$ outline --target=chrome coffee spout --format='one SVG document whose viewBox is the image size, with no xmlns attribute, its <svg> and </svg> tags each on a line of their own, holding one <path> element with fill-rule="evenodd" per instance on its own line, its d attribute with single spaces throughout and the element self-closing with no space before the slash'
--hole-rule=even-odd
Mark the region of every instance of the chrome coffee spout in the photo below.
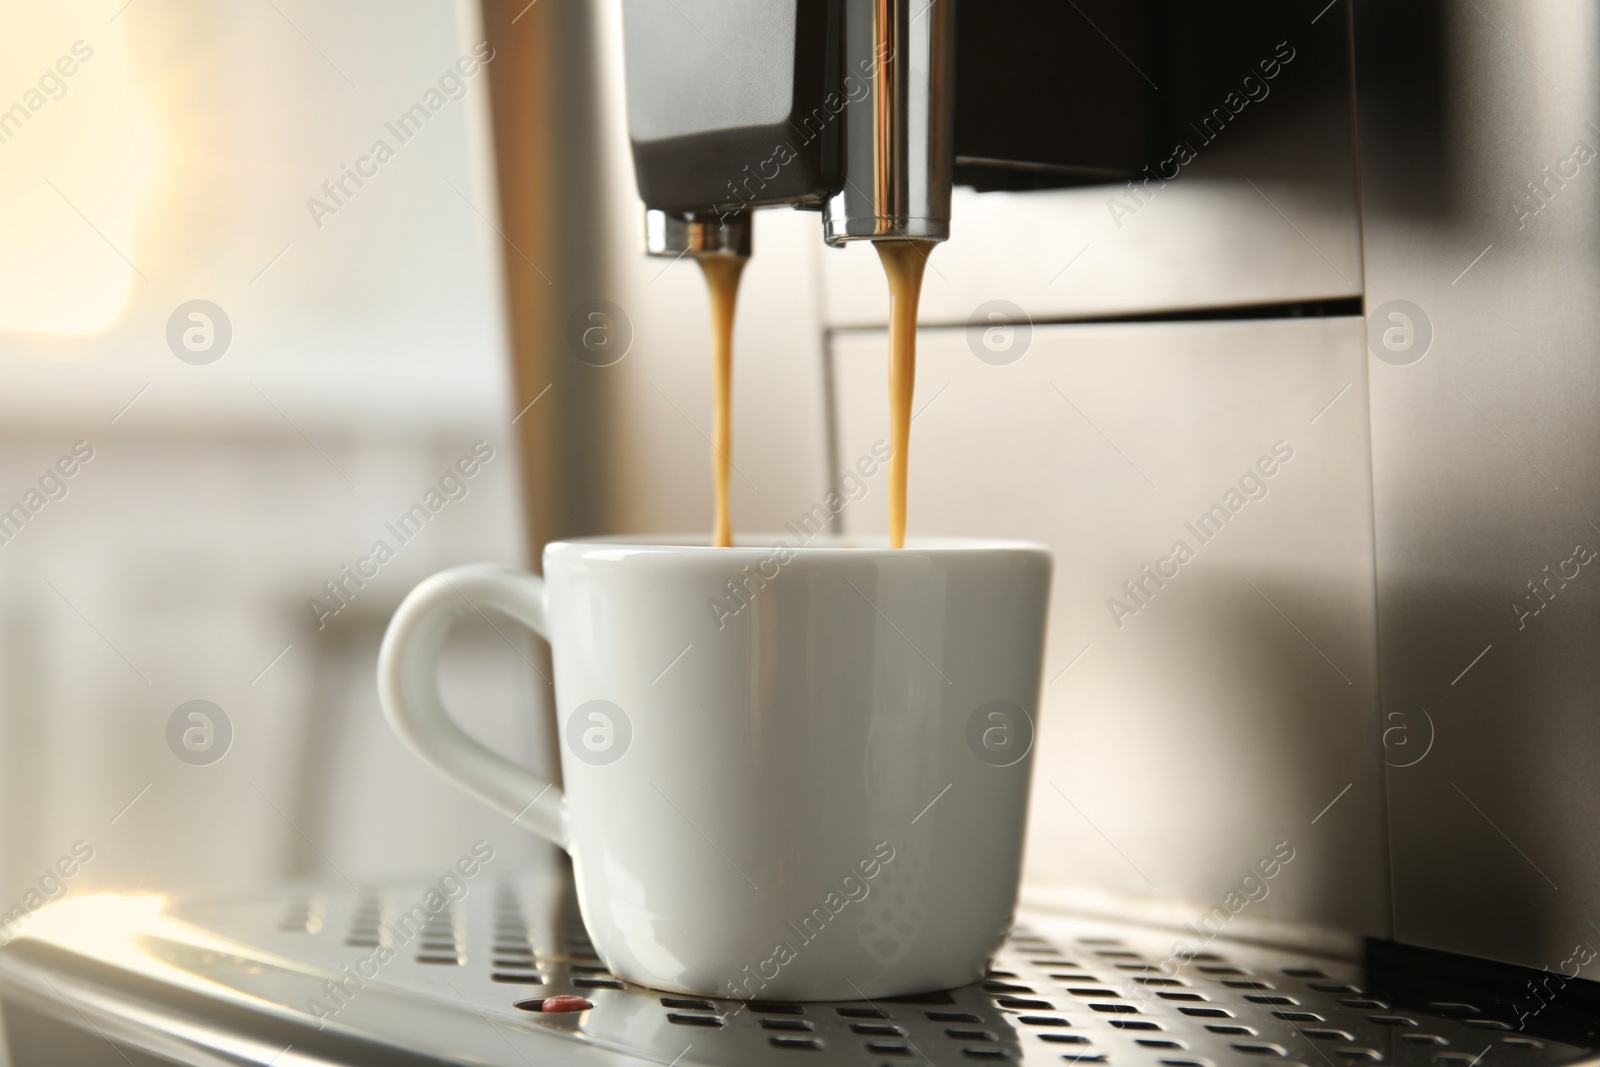
<svg viewBox="0 0 1600 1067">
<path fill-rule="evenodd" d="M 739 211 L 723 214 L 714 212 L 700 213 L 676 212 L 646 208 L 645 243 L 647 255 L 673 258 L 718 255 L 750 256 L 752 249 L 750 217 L 746 212 Z"/>
<path fill-rule="evenodd" d="M 780 205 L 824 212 L 824 239 L 833 246 L 856 240 L 947 239 L 953 164 L 954 0 L 634 0 L 624 0 L 624 33 L 629 127 L 639 191 L 646 207 L 646 252 L 661 256 L 750 254 L 750 213 L 756 207 Z"/>
<path fill-rule="evenodd" d="M 824 240 L 836 246 L 855 240 L 911 239 L 941 241 L 948 239 L 953 168 L 954 0 L 845 0 L 842 73 L 848 103 L 842 114 L 842 172 L 838 192 L 827 201 L 824 217 Z"/>
</svg>

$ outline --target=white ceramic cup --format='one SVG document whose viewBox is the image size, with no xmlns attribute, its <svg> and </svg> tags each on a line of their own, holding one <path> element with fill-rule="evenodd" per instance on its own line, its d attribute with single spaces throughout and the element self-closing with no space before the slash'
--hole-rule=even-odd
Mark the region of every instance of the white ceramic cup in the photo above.
<svg viewBox="0 0 1600 1067">
<path fill-rule="evenodd" d="M 1018 542 L 922 539 L 894 551 L 880 542 L 817 537 L 803 545 L 722 548 L 610 537 L 549 544 L 542 578 L 491 564 L 459 567 L 426 579 L 401 603 L 384 638 L 377 671 L 382 705 L 397 734 L 447 778 L 572 855 L 581 910 L 597 952 L 618 977 L 667 990 L 742 999 L 851 1000 L 926 992 L 977 981 L 1011 926 L 1017 891 L 1040 686 L 1051 560 L 1044 546 Z M 435 659 L 452 623 L 475 610 L 499 610 L 551 642 L 564 791 L 469 738 L 449 717 L 438 694 Z"/>
</svg>

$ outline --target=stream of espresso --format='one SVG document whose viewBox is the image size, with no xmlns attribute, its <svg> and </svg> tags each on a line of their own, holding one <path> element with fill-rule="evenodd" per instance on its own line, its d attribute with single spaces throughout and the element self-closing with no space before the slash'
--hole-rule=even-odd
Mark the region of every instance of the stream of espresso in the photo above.
<svg viewBox="0 0 1600 1067">
<path fill-rule="evenodd" d="M 925 264 L 936 242 L 912 240 L 891 240 L 874 242 L 888 281 L 890 297 L 890 347 L 888 364 L 890 407 L 889 522 L 891 547 L 904 548 L 907 505 L 907 476 L 916 364 L 916 325 Z M 708 285 L 712 317 L 713 427 L 711 457 L 715 497 L 715 512 L 712 544 L 717 547 L 733 546 L 730 506 L 732 334 L 739 283 L 747 258 L 729 254 L 697 257 Z"/>
<path fill-rule="evenodd" d="M 920 295 L 927 258 L 936 242 L 913 240 L 875 241 L 875 246 L 886 273 L 890 296 L 890 326 L 889 379 L 890 413 L 889 522 L 891 547 L 904 548 L 907 504 L 907 470 L 916 363 L 916 328 Z"/>
<path fill-rule="evenodd" d="M 738 286 L 747 257 L 721 254 L 697 257 L 708 285 L 712 315 L 713 428 L 711 458 L 715 495 L 713 542 L 714 547 L 731 547 L 733 543 L 729 499 L 731 456 L 731 409 L 732 335 Z"/>
</svg>

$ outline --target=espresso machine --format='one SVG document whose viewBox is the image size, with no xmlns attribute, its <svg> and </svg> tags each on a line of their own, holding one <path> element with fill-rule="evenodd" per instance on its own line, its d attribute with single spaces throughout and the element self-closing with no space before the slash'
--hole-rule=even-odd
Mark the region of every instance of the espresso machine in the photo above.
<svg viewBox="0 0 1600 1067">
<path fill-rule="evenodd" d="M 977 0 L 547 0 L 484 6 L 491 72 L 517 410 L 558 389 L 521 427 L 530 539 L 705 525 L 704 291 L 683 258 L 750 255 L 735 347 L 735 514 L 738 531 L 778 530 L 826 500 L 837 532 L 881 533 L 884 487 L 848 473 L 884 434 L 886 298 L 870 241 L 930 240 L 911 469 L 914 531 L 1042 540 L 1057 557 L 1023 892 L 1017 927 L 983 983 L 895 1001 L 802 1004 L 671 996 L 619 982 L 593 954 L 560 859 L 454 899 L 380 974 L 354 968 L 429 884 L 294 889 L 218 901 L 79 900 L 0 951 L 0 989 L 15 1063 L 781 1063 L 1478 1064 L 1600 1063 L 1600 792 L 1595 788 L 1598 486 L 1596 227 L 1600 16 L 1582 5 L 1301 0 L 982 3 Z M 586 998 L 581 1014 L 539 1012 L 555 993 Z"/>
</svg>

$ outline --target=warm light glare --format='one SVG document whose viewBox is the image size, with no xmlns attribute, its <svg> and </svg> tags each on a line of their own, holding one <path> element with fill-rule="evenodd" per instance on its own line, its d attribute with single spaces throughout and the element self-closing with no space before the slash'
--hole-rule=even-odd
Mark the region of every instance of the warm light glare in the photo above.
<svg viewBox="0 0 1600 1067">
<path fill-rule="evenodd" d="M 157 129 L 131 77 L 121 18 L 113 20 L 120 2 L 6 6 L 0 13 L 0 69 L 8 73 L 0 87 L 0 234 L 0 330 L 79 336 L 104 331 L 123 313 L 134 287 L 148 284 L 139 271 L 138 223 L 153 183 L 159 149 Z"/>
<path fill-rule="evenodd" d="M 163 903 L 162 897 L 153 895 L 135 896 L 104 893 L 70 897 L 42 908 L 27 919 L 19 934 L 70 946 L 81 946 L 94 956 L 103 955 L 107 947 L 125 942 L 133 932 L 149 928 L 160 916 Z"/>
</svg>

